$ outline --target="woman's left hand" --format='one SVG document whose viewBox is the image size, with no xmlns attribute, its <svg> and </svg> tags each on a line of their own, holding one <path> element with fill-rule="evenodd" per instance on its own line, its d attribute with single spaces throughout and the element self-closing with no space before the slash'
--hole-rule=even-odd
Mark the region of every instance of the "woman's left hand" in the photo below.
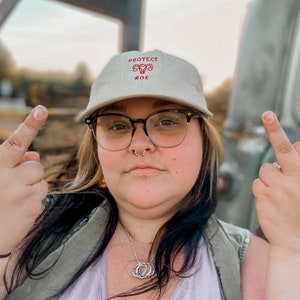
<svg viewBox="0 0 300 300">
<path fill-rule="evenodd" d="M 284 131 L 280 125 L 276 116 L 273 112 L 265 112 L 262 116 L 262 120 L 275 154 L 277 161 L 281 168 L 279 169 L 272 164 L 264 164 L 259 171 L 259 178 L 254 181 L 253 186 L 253 192 L 256 199 L 256 206 L 258 218 L 263 231 L 270 244 L 287 248 L 291 250 L 300 251 L 300 141 L 293 145 L 290 142 Z"/>
<path fill-rule="evenodd" d="M 263 165 L 259 172 L 259 178 L 253 182 L 253 192 L 256 199 L 256 205 L 257 213 L 260 225 L 266 237 L 269 242 L 269 246 L 264 300 L 280 300 L 285 299 L 294 300 L 298 300 L 300 296 L 300 287 L 299 283 L 300 273 L 300 142 L 292 145 L 278 121 L 276 115 L 272 112 L 265 112 L 262 117 L 263 122 L 280 168 L 268 163 Z"/>
</svg>

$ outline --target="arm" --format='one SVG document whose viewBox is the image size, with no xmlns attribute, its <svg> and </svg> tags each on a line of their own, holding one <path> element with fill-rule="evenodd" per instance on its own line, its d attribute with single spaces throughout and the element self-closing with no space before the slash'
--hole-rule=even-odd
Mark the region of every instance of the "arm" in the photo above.
<svg viewBox="0 0 300 300">
<path fill-rule="evenodd" d="M 27 152 L 28 148 L 38 132 L 41 126 L 45 123 L 47 116 L 47 110 L 40 106 L 35 108 L 25 120 L 12 135 L 10 138 L 0 145 L 0 256 L 12 252 L 23 239 L 29 231 L 36 219 L 42 211 L 43 200 L 46 196 L 48 192 L 48 186 L 44 178 L 44 171 L 39 161 L 39 155 L 35 152 Z M 9 258 L 0 258 L 0 297 L 4 290 L 3 278 Z"/>
<path fill-rule="evenodd" d="M 267 267 L 269 245 L 266 241 L 258 237 L 251 235 L 250 242 L 244 259 L 241 265 L 241 284 L 242 300 L 265 300 L 264 296 L 265 294 L 266 275 Z"/>
<path fill-rule="evenodd" d="M 259 179 L 256 179 L 253 184 L 253 192 L 256 199 L 256 206 L 259 222 L 266 237 L 270 244 L 267 262 L 266 276 L 265 295 L 265 300 L 299 299 L 300 291 L 300 286 L 299 282 L 300 274 L 300 143 L 292 145 L 280 125 L 274 113 L 268 111 L 262 115 L 262 120 L 271 143 L 277 160 L 282 168 L 278 169 L 271 164 L 266 164 L 261 167 L 259 174 Z"/>
</svg>

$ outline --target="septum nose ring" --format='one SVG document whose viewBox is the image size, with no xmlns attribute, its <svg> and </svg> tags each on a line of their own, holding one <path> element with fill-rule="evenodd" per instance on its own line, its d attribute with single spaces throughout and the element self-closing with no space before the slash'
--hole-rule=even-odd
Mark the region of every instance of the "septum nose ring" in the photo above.
<svg viewBox="0 0 300 300">
<path fill-rule="evenodd" d="M 136 157 L 140 155 L 143 157 L 145 156 L 146 150 L 144 149 L 145 150 L 141 153 L 138 153 L 135 149 L 134 152 Z"/>
</svg>

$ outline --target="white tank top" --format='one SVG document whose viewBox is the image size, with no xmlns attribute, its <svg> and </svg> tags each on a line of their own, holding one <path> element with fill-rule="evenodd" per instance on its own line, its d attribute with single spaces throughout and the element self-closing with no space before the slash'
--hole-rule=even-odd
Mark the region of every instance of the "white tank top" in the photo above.
<svg viewBox="0 0 300 300">
<path fill-rule="evenodd" d="M 196 300 L 199 299 L 203 300 L 208 299 L 221 300 L 225 299 L 217 273 L 212 256 L 206 243 L 203 237 L 199 242 L 199 248 L 195 264 L 189 272 L 192 276 L 181 279 L 171 299 L 169 300 L 188 300 L 192 299 Z M 59 299 L 62 300 L 107 300 L 106 289 L 106 280 L 105 276 L 106 272 L 106 255 L 104 254 L 100 260 L 94 265 L 89 268 L 78 280 L 75 285 L 69 288 Z"/>
</svg>

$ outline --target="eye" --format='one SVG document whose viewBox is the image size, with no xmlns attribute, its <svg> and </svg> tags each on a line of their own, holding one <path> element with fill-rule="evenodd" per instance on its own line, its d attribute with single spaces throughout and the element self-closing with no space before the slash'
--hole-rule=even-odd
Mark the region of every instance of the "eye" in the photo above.
<svg viewBox="0 0 300 300">
<path fill-rule="evenodd" d="M 131 125 L 131 124 L 127 119 L 119 117 L 111 116 L 102 116 L 98 121 L 98 126 L 100 126 L 104 131 L 117 132 L 125 132 L 130 131 L 132 130 Z"/>
<path fill-rule="evenodd" d="M 127 124 L 115 123 L 117 124 L 110 124 L 108 128 L 108 130 L 118 131 L 123 130 L 125 130 L 129 128 L 125 125 Z"/>
<path fill-rule="evenodd" d="M 128 126 L 128 123 L 118 121 L 114 121 L 112 122 L 107 124 L 107 125 L 106 129 L 110 131 L 122 131 L 131 130 L 130 126 Z"/>
<path fill-rule="evenodd" d="M 172 119 L 165 119 L 161 121 L 160 121 L 159 125 L 162 126 L 170 126 L 175 125 L 177 124 L 176 120 Z"/>
<path fill-rule="evenodd" d="M 180 113 L 172 112 L 167 112 L 163 113 L 160 113 L 156 115 L 153 115 L 151 122 L 153 127 L 157 127 L 166 128 L 171 127 L 178 126 L 182 124 L 182 116 Z"/>
</svg>

